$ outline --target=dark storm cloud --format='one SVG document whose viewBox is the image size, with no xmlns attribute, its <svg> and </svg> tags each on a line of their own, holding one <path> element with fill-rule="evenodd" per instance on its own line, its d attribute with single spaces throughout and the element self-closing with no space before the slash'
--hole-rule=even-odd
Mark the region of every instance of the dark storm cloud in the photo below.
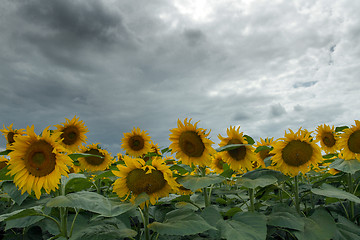
<svg viewBox="0 0 360 240">
<path fill-rule="evenodd" d="M 89 130 L 89 142 L 99 142 L 113 153 L 121 151 L 120 145 L 123 134 L 137 127 L 147 131 L 154 141 L 165 147 L 169 144 L 169 129 L 176 128 L 178 119 L 193 118 L 193 122 L 200 121 L 198 126 L 212 130 L 211 137 L 216 143 L 218 134 L 226 134 L 226 127 L 240 125 L 243 132 L 254 137 L 281 137 L 285 129 L 301 126 L 311 128 L 315 123 L 328 121 L 335 122 L 358 116 L 356 110 L 359 69 L 358 65 L 359 47 L 357 43 L 359 19 L 354 7 L 349 2 L 342 4 L 317 0 L 315 4 L 304 4 L 295 1 L 255 2 L 248 1 L 237 4 L 233 1 L 207 2 L 203 8 L 194 6 L 192 1 L 172 1 L 158 0 L 150 1 L 40 0 L 20 1 L 5 0 L 0 6 L 0 73 L 1 89 L 0 111 L 3 115 L 1 124 L 22 128 L 33 123 L 37 132 L 49 125 L 58 124 L 76 115 L 84 121 Z M 334 14 L 326 12 L 329 7 Z"/>
<path fill-rule="evenodd" d="M 65 45 L 80 44 L 84 41 L 96 41 L 100 43 L 106 44 L 115 42 L 119 37 L 125 39 L 129 37 L 127 29 L 123 24 L 123 20 L 119 13 L 111 11 L 110 7 L 103 5 L 101 1 L 96 1 L 92 0 L 86 1 L 58 0 L 48 1 L 41 0 L 43 1 L 29 1 L 22 5 L 19 11 L 26 21 L 32 22 L 34 24 L 49 30 L 49 34 L 55 34 L 54 38 L 57 37 L 63 38 Z"/>
<path fill-rule="evenodd" d="M 104 54 L 115 49 L 126 52 L 136 49 L 137 41 L 133 34 L 127 27 L 119 10 L 106 5 L 102 2 L 93 0 L 87 1 L 54 0 L 54 1 L 33 0 L 19 5 L 18 13 L 24 20 L 25 27 L 19 26 L 19 30 L 14 32 L 13 36 L 17 38 L 19 42 L 27 43 L 37 47 L 38 51 L 56 64 L 69 68 L 78 69 L 84 71 L 91 71 L 94 67 L 91 61 L 94 57 L 91 53 Z"/>
</svg>

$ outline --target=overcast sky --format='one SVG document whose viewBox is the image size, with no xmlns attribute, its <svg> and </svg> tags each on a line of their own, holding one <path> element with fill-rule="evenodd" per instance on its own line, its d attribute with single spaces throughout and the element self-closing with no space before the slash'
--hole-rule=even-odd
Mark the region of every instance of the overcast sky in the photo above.
<svg viewBox="0 0 360 240">
<path fill-rule="evenodd" d="M 114 155 L 122 151 L 120 147 L 123 134 L 137 127 L 147 131 L 155 143 L 162 147 L 169 146 L 169 130 L 176 127 L 177 119 L 193 118 L 193 123 L 200 120 L 199 127 L 211 129 L 211 139 L 218 145 L 218 134 L 225 135 L 229 126 L 241 126 L 240 130 L 257 140 L 267 137 L 281 138 L 289 127 L 295 131 L 300 127 L 313 131 L 319 124 L 340 125 L 352 125 L 360 116 L 359 100 L 360 78 L 360 1 L 306 0 L 293 1 L 239 0 L 147 0 L 127 1 L 105 0 L 0 0 L 0 105 L 1 127 L 14 123 L 14 128 L 24 128 L 28 125 L 34 125 L 37 134 L 50 125 L 59 124 L 77 114 L 89 129 L 88 143 L 99 143 Z M 5 149 L 5 137 L 0 138 L 0 148 Z"/>
</svg>

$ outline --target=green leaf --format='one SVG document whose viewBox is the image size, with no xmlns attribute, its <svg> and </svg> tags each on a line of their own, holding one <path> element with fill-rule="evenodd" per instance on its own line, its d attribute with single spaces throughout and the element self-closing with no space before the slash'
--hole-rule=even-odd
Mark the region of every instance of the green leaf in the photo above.
<svg viewBox="0 0 360 240">
<path fill-rule="evenodd" d="M 70 239 L 75 240 L 82 239 L 93 240 L 114 239 L 123 239 L 129 237 L 135 237 L 137 234 L 137 232 L 131 229 L 125 227 L 119 228 L 115 225 L 109 224 L 101 224 L 100 222 L 100 224 L 89 226 L 83 229 L 77 233 Z"/>
<path fill-rule="evenodd" d="M 282 173 L 282 172 L 274 170 L 262 168 L 260 169 L 256 169 L 252 171 L 247 172 L 242 176 L 244 177 L 252 179 L 256 179 L 260 177 L 267 176 L 271 176 L 275 177 L 280 181 L 284 181 L 290 178 Z"/>
<path fill-rule="evenodd" d="M 335 153 L 329 153 L 331 154 L 327 154 L 322 156 L 324 159 L 328 159 L 332 158 L 339 155 L 337 154 L 339 153 L 333 154 Z"/>
<path fill-rule="evenodd" d="M 342 130 L 342 133 L 344 129 L 348 129 L 350 127 L 346 126 L 339 126 L 341 127 L 337 127 L 335 128 L 335 132 L 341 132 Z"/>
<path fill-rule="evenodd" d="M 5 231 L 12 228 L 24 228 L 36 223 L 40 221 L 46 217 L 42 216 L 26 216 L 28 217 L 23 217 L 18 219 L 10 220 L 6 220 L 6 224 Z"/>
<path fill-rule="evenodd" d="M 10 170 L 9 171 L 8 166 L 6 166 L 0 170 L 0 181 L 7 180 L 12 180 L 14 179 L 13 176 L 7 175 L 7 174 Z"/>
<path fill-rule="evenodd" d="M 329 168 L 333 168 L 340 171 L 348 173 L 354 174 L 355 172 L 360 170 L 360 161 L 356 160 L 357 159 L 347 160 L 346 160 L 338 158 L 334 160 L 334 162 L 329 165 Z"/>
<path fill-rule="evenodd" d="M 216 225 L 218 221 L 223 219 L 221 215 L 218 211 L 214 206 L 211 206 L 204 208 L 202 212 L 201 213 L 201 217 L 206 220 L 206 222 L 210 224 L 211 226 L 216 227 Z"/>
<path fill-rule="evenodd" d="M 26 192 L 23 193 L 25 194 L 21 194 L 21 192 L 16 186 L 13 182 L 7 181 L 2 184 L 4 192 L 5 192 L 19 205 L 23 204 L 21 203 L 30 195 Z"/>
<path fill-rule="evenodd" d="M 336 226 L 334 221 L 330 214 L 325 210 L 320 208 L 315 211 L 309 218 L 303 218 L 305 224 L 304 229 L 303 231 L 293 231 L 293 233 L 297 238 L 299 240 L 328 240 L 332 239 L 336 229 Z"/>
<path fill-rule="evenodd" d="M 73 160 L 76 160 L 81 157 L 89 157 L 91 156 L 100 158 L 104 158 L 103 156 L 91 154 L 85 153 L 75 153 L 67 155 Z"/>
<path fill-rule="evenodd" d="M 73 178 L 66 184 L 65 189 L 66 194 L 69 193 L 73 192 L 77 192 L 88 189 L 89 188 L 92 186 L 92 182 L 87 178 Z"/>
<path fill-rule="evenodd" d="M 104 171 L 100 173 L 95 176 L 94 180 L 101 178 L 108 178 L 113 177 L 115 176 L 112 171 L 113 170 L 107 170 L 105 171 Z M 118 171 L 117 167 L 115 170 Z"/>
<path fill-rule="evenodd" d="M 36 206 L 31 208 L 25 209 L 16 210 L 16 211 L 9 213 L 0 215 L 0 222 L 5 221 L 12 220 L 29 216 L 42 216 L 44 215 L 41 211 L 43 207 L 41 206 Z"/>
<path fill-rule="evenodd" d="M 243 146 L 249 146 L 252 144 L 229 144 L 222 147 L 220 147 L 214 150 L 218 151 L 216 152 L 228 151 L 233 150 L 239 148 Z"/>
<path fill-rule="evenodd" d="M 9 153 L 13 150 L 3 150 L 5 151 L 1 151 L 0 154 L 1 155 L 8 155 L 8 153 Z"/>
<path fill-rule="evenodd" d="M 349 239 L 354 240 L 360 240 L 360 227 L 355 224 L 344 217 L 340 215 L 338 217 L 338 221 L 336 224 L 337 227 L 335 235 L 334 240 L 345 240 Z"/>
<path fill-rule="evenodd" d="M 189 189 L 194 192 L 199 189 L 202 188 L 206 187 L 212 184 L 216 184 L 224 181 L 225 179 L 224 177 L 211 175 L 202 177 L 200 176 L 193 176 L 189 175 L 189 176 L 180 177 L 177 179 L 179 183 L 183 185 L 185 188 Z"/>
<path fill-rule="evenodd" d="M 169 149 L 169 147 L 165 147 L 167 148 L 161 149 L 161 153 L 164 154 L 172 151 L 173 150 Z"/>
<path fill-rule="evenodd" d="M 131 203 L 121 203 L 117 201 L 109 199 L 99 194 L 92 192 L 83 191 L 81 192 L 71 193 L 64 196 L 59 196 L 52 199 L 47 202 L 46 206 L 51 207 L 65 207 L 78 208 L 97 213 L 103 216 L 108 217 L 112 217 L 117 216 L 131 210 L 138 206 Z"/>
<path fill-rule="evenodd" d="M 270 150 L 268 151 L 272 150 L 272 147 L 268 146 L 260 146 L 256 148 L 254 152 L 257 153 L 261 151 L 268 150 Z"/>
<path fill-rule="evenodd" d="M 248 144 L 253 145 L 255 142 L 253 138 L 248 135 L 244 135 L 245 138 L 248 143 Z"/>
<path fill-rule="evenodd" d="M 302 218 L 299 217 L 294 215 L 289 212 L 273 212 L 267 216 L 267 225 L 297 230 L 302 231 L 304 228 L 305 224 Z"/>
<path fill-rule="evenodd" d="M 192 171 L 191 167 L 183 164 L 175 164 L 171 166 L 170 169 L 170 170 L 174 171 L 174 170 L 178 171 L 178 173 L 182 175 L 187 173 L 192 172 Z"/>
<path fill-rule="evenodd" d="M 312 192 L 318 195 L 334 198 L 342 199 L 346 199 L 352 201 L 356 203 L 360 203 L 360 198 L 350 193 L 339 189 L 332 186 L 328 184 L 324 183 L 325 184 L 322 184 L 320 188 L 312 188 L 311 191 Z"/>
<path fill-rule="evenodd" d="M 234 215 L 232 220 L 223 221 L 223 220 L 218 221 L 217 228 L 220 229 L 222 237 L 229 240 L 265 240 L 267 235 L 266 218 L 263 214 L 255 212 L 254 213 L 250 212 L 239 212 Z"/>
<path fill-rule="evenodd" d="M 223 166 L 223 172 L 219 175 L 226 178 L 228 178 L 232 177 L 232 175 L 236 172 L 234 171 L 233 171 L 227 163 L 224 163 Z"/>
<path fill-rule="evenodd" d="M 211 229 L 215 230 L 217 229 L 210 225 L 201 217 L 188 208 L 181 208 L 172 211 L 166 214 L 165 221 L 162 223 L 158 222 L 154 222 L 148 225 L 150 229 L 161 234 L 170 235 L 179 235 L 181 236 L 197 234 Z"/>
<path fill-rule="evenodd" d="M 275 177 L 271 175 L 265 175 L 263 176 L 259 176 L 259 177 L 255 179 L 251 179 L 246 177 L 242 177 L 237 180 L 236 183 L 247 188 L 255 189 L 257 187 L 264 187 L 273 184 L 279 180 Z"/>
</svg>

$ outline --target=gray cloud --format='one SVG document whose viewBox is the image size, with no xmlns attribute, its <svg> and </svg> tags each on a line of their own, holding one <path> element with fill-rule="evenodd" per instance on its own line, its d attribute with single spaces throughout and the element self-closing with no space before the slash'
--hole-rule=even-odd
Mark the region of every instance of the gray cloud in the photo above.
<svg viewBox="0 0 360 240">
<path fill-rule="evenodd" d="M 272 105 L 270 108 L 270 116 L 273 117 L 279 117 L 285 114 L 286 112 L 285 108 L 279 103 L 278 104 Z"/>
<path fill-rule="evenodd" d="M 263 2 L 240 4 L 233 2 L 208 2 L 197 15 L 190 14 L 197 9 L 181 1 L 176 3 L 165 0 L 112 2 L 89 0 L 45 1 L 41 0 L 21 1 L 6 0 L 0 7 L 0 80 L 2 124 L 23 128 L 33 123 L 38 132 L 48 125 L 58 124 L 76 115 L 85 122 L 89 129 L 89 142 L 100 142 L 113 153 L 121 151 L 120 145 L 123 134 L 137 127 L 146 130 L 160 146 L 168 146 L 169 129 L 176 127 L 177 119 L 192 118 L 194 122 L 199 121 L 199 126 L 211 130 L 211 139 L 218 143 L 217 134 L 226 134 L 226 127 L 240 125 L 243 132 L 254 137 L 281 137 L 287 128 L 295 129 L 301 126 L 310 130 L 318 124 L 350 124 L 360 115 L 357 109 L 360 70 L 357 63 L 360 57 L 358 40 L 360 21 L 356 11 L 358 3 L 350 1 L 340 3 L 317 0 L 317 4 L 285 1 L 277 3 Z M 0 147 L 5 145 L 5 139 L 0 139 Z"/>
</svg>

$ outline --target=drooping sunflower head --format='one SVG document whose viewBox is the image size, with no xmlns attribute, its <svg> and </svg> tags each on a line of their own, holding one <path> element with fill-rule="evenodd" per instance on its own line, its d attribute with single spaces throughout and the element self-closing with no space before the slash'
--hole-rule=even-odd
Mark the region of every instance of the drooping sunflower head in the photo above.
<svg viewBox="0 0 360 240">
<path fill-rule="evenodd" d="M 0 157 L 0 170 L 6 167 L 7 165 L 9 160 L 5 157 L 1 156 Z"/>
<path fill-rule="evenodd" d="M 4 124 L 3 126 L 3 129 L 0 129 L 0 130 L 6 139 L 7 143 L 7 150 L 15 141 L 16 136 L 23 135 L 25 134 L 24 129 L 13 129 L 13 124 L 12 124 L 6 128 Z"/>
<path fill-rule="evenodd" d="M 111 156 L 108 152 L 107 150 L 101 148 L 99 144 L 97 143 L 95 144 L 90 144 L 86 146 L 82 146 L 80 152 L 83 153 L 94 155 L 95 156 L 79 157 L 78 160 L 80 164 L 80 168 L 87 171 L 102 171 L 106 169 L 111 165 L 113 161 Z"/>
<path fill-rule="evenodd" d="M 117 165 L 118 171 L 111 171 L 120 178 L 113 183 L 113 191 L 117 193 L 118 196 L 124 200 L 128 198 L 130 194 L 132 195 L 131 202 L 140 194 L 144 192 L 149 195 L 151 204 L 155 204 L 159 198 L 167 196 L 176 189 L 179 185 L 172 176 L 172 172 L 160 157 L 153 157 L 151 165 L 146 165 L 146 162 L 140 158 L 131 158 L 128 156 L 124 156 L 125 165 Z"/>
<path fill-rule="evenodd" d="M 151 143 L 150 145 L 151 139 L 149 135 L 145 132 L 147 131 L 141 131 L 140 127 L 139 129 L 134 127 L 132 131 L 129 133 L 124 133 L 124 137 L 122 139 L 122 146 L 121 144 L 122 149 L 126 151 L 127 154 L 133 157 L 140 157 L 147 153 L 151 151 Z"/>
<path fill-rule="evenodd" d="M 191 118 L 188 122 L 186 117 L 184 121 L 184 125 L 179 119 L 177 123 L 177 128 L 170 129 L 171 133 L 169 139 L 172 142 L 169 147 L 172 149 L 172 153 L 176 153 L 176 157 L 183 163 L 191 166 L 192 164 L 202 166 L 209 165 L 211 162 L 210 155 L 215 153 L 214 149 L 210 146 L 215 143 L 208 139 L 210 132 L 207 133 L 205 129 L 199 128 L 197 127 L 198 121 L 194 124 L 191 123 Z"/>
<path fill-rule="evenodd" d="M 300 129 L 295 133 L 289 128 L 289 133 L 285 132 L 285 137 L 277 140 L 274 144 L 274 149 L 270 152 L 275 155 L 272 158 L 272 165 L 274 166 L 283 173 L 292 176 L 296 176 L 300 171 L 304 174 L 310 170 L 310 166 L 313 165 L 315 168 L 322 160 L 321 150 L 319 146 L 312 141 L 312 137 L 310 135 L 311 131 L 304 134 L 304 131 Z"/>
<path fill-rule="evenodd" d="M 265 167 L 265 163 L 264 160 L 269 157 L 271 157 L 275 154 L 270 153 L 270 152 L 273 147 L 274 142 L 273 138 L 266 138 L 264 139 L 260 138 L 260 142 L 257 142 L 257 144 L 253 146 L 257 149 L 260 147 L 264 148 L 260 150 L 256 153 L 257 158 L 256 165 L 254 162 L 253 164 L 255 168 L 260 167 L 258 166 Z"/>
<path fill-rule="evenodd" d="M 69 171 L 68 166 L 72 166 L 72 160 L 68 156 L 63 154 L 66 150 L 56 141 L 59 137 L 59 133 L 51 135 L 47 128 L 42 132 L 41 136 L 36 135 L 33 127 L 27 127 L 26 135 L 18 136 L 15 141 L 10 147 L 11 152 L 9 153 L 10 159 L 8 165 L 9 170 L 8 174 L 14 176 L 14 182 L 21 190 L 23 194 L 26 190 L 30 195 L 33 189 L 37 198 L 39 199 L 41 194 L 41 189 L 43 189 L 48 193 L 58 188 L 60 181 L 61 175 L 68 176 Z"/>
<path fill-rule="evenodd" d="M 316 129 L 317 134 L 316 136 L 316 140 L 319 141 L 321 148 L 325 153 L 335 153 L 338 149 L 338 135 L 336 135 L 335 131 L 334 126 L 330 127 L 329 125 L 323 124 L 324 125 L 319 125 Z"/>
<path fill-rule="evenodd" d="M 75 116 L 70 120 L 66 118 L 66 122 L 55 126 L 58 129 L 54 130 L 54 133 L 61 133 L 60 137 L 62 140 L 61 144 L 69 151 L 67 152 L 76 152 L 83 143 L 85 143 L 87 138 L 85 134 L 88 132 L 87 127 L 85 126 L 83 120 L 79 121 L 79 120 L 80 119 Z"/>
<path fill-rule="evenodd" d="M 224 167 L 225 161 L 223 157 L 223 153 L 219 152 L 220 153 L 214 153 L 216 154 L 212 155 L 211 161 L 212 160 L 210 167 L 214 172 L 219 174 L 223 173 L 224 169 Z"/>
<path fill-rule="evenodd" d="M 252 162 L 257 160 L 253 148 L 251 145 L 244 145 L 232 150 L 224 151 L 224 158 L 225 162 L 229 164 L 230 168 L 235 171 L 242 169 L 243 171 L 252 169 Z M 234 125 L 234 127 L 230 126 L 227 130 L 227 137 L 222 137 L 219 133 L 218 137 L 221 141 L 219 144 L 220 147 L 233 144 L 249 144 L 243 135 L 240 131 L 240 125 L 236 130 Z"/>
<path fill-rule="evenodd" d="M 156 144 L 152 142 L 150 145 L 151 145 L 150 152 L 149 150 L 148 154 L 144 154 L 142 158 L 146 161 L 151 160 L 149 159 L 155 156 L 161 156 L 161 151 L 158 145 L 159 144 Z"/>
<path fill-rule="evenodd" d="M 348 160 L 355 159 L 360 160 L 360 121 L 356 120 L 355 121 L 355 125 L 353 125 L 349 128 L 342 130 L 345 132 L 340 135 L 339 143 L 339 147 L 341 150 L 340 155 L 343 159 Z"/>
</svg>

